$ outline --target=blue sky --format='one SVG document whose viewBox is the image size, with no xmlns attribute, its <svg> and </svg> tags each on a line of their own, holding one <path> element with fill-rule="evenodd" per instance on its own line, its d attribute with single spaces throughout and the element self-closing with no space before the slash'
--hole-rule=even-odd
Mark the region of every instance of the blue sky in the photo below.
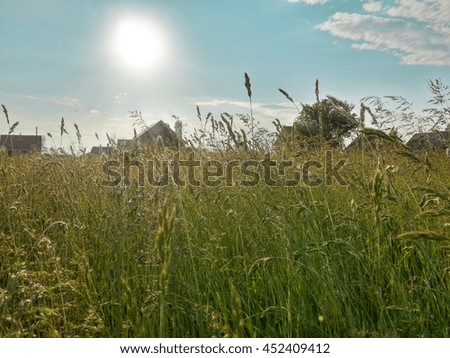
<svg viewBox="0 0 450 358">
<path fill-rule="evenodd" d="M 251 77 L 255 117 L 268 128 L 276 117 L 286 124 L 292 124 L 297 111 L 276 89 L 283 88 L 300 104 L 314 101 L 314 84 L 316 77 L 320 82 L 322 95 L 330 94 L 358 105 L 361 98 L 372 95 L 400 95 L 415 103 L 418 108 L 424 108 L 429 97 L 426 80 L 440 78 L 448 84 L 450 60 L 450 1 L 444 0 L 198 0 L 111 1 L 101 0 L 0 0 L 0 102 L 8 108 L 11 120 L 21 122 L 15 133 L 32 134 L 37 126 L 40 134 L 51 133 L 59 139 L 60 118 L 64 116 L 71 138 L 76 139 L 72 123 L 78 123 L 86 147 L 97 144 L 94 133 L 98 133 L 104 146 L 106 132 L 118 138 L 132 137 L 133 121 L 127 112 L 140 109 L 146 122 L 150 124 L 161 119 L 173 125 L 175 115 L 185 122 L 187 132 L 196 124 L 196 107 L 197 103 L 205 116 L 209 111 L 217 116 L 222 112 L 249 113 L 243 74 L 247 72 Z M 156 51 L 156 59 L 150 66 L 136 67 L 125 61 L 118 45 L 119 30 L 124 22 L 139 24 L 152 33 L 160 47 L 151 47 L 143 37 L 137 47 Z M 7 130 L 6 121 L 0 120 L 0 133 Z M 70 138 L 63 143 L 69 146 Z"/>
</svg>

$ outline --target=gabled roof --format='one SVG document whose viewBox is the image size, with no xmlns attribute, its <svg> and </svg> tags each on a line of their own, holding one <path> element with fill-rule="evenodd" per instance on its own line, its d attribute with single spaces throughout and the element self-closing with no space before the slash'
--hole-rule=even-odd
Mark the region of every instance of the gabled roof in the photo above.
<svg viewBox="0 0 450 358">
<path fill-rule="evenodd" d="M 105 147 L 97 146 L 93 146 L 90 153 L 92 154 L 96 154 L 98 155 L 103 154 L 110 155 L 112 150 L 112 147 Z"/>
<path fill-rule="evenodd" d="M 418 133 L 414 134 L 412 138 L 407 142 L 407 146 L 413 149 L 421 149 L 430 148 L 445 149 L 449 147 L 450 141 L 450 131 L 440 131 L 438 132 Z"/>
<path fill-rule="evenodd" d="M 345 148 L 346 150 L 363 149 L 374 150 L 378 151 L 382 150 L 398 148 L 400 146 L 405 146 L 404 141 L 399 137 L 396 129 L 392 129 L 387 133 L 381 130 L 372 128 L 365 128 L 358 133 L 356 138 Z"/>
<path fill-rule="evenodd" d="M 164 122 L 160 120 L 147 128 L 137 136 L 136 141 L 137 141 L 143 144 L 152 144 L 158 140 L 158 137 L 160 137 L 164 145 L 176 144 L 177 140 L 176 132 L 172 130 L 169 125 Z"/>
<path fill-rule="evenodd" d="M 134 138 L 132 139 L 118 139 L 117 144 L 118 148 L 126 148 L 134 144 L 138 143 L 142 145 L 147 145 L 160 144 L 164 146 L 171 146 L 178 145 L 183 141 L 177 135 L 175 131 L 171 129 L 169 125 L 161 120 L 147 127 Z"/>
<path fill-rule="evenodd" d="M 158 132 L 163 130 L 167 130 L 175 135 L 175 132 L 171 129 L 169 125 L 161 120 L 149 126 L 142 131 L 137 137 L 138 140 L 141 137 L 146 133 L 152 133 L 156 134 Z"/>
<path fill-rule="evenodd" d="M 124 148 L 131 144 L 132 142 L 132 140 L 130 139 L 118 139 L 117 142 L 117 146 L 120 148 Z"/>
<path fill-rule="evenodd" d="M 349 150 L 356 149 L 368 148 L 375 149 L 381 144 L 386 144 L 386 142 L 384 142 L 378 137 L 372 134 L 368 134 L 370 135 L 365 135 L 363 136 L 359 135 L 345 148 Z"/>
</svg>

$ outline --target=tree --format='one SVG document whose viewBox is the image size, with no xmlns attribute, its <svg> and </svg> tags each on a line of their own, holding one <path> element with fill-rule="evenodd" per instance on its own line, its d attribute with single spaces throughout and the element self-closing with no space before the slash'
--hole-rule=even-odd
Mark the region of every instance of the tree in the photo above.
<svg viewBox="0 0 450 358">
<path fill-rule="evenodd" d="M 353 105 L 328 95 L 326 98 L 313 104 L 303 104 L 302 109 L 294 124 L 294 130 L 298 139 L 315 139 L 320 140 L 321 138 L 334 146 L 340 146 L 343 142 L 343 138 L 349 135 L 352 130 L 356 129 L 358 125 L 358 121 L 355 114 L 352 115 Z"/>
</svg>

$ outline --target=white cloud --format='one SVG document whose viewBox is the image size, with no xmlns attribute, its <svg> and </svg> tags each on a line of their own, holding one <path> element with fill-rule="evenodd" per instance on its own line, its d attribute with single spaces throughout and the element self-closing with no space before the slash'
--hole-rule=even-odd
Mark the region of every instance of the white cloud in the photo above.
<svg viewBox="0 0 450 358">
<path fill-rule="evenodd" d="M 289 3 L 304 3 L 312 5 L 317 4 L 324 4 L 329 0 L 288 0 Z"/>
<path fill-rule="evenodd" d="M 272 130 L 273 126 L 272 122 L 276 117 L 283 123 L 290 125 L 298 114 L 296 108 L 292 103 L 285 101 L 286 102 L 274 103 L 252 102 L 253 110 L 253 114 L 256 120 L 259 121 L 262 126 Z M 222 112 L 226 111 L 231 114 L 235 113 L 248 114 L 249 112 L 249 101 L 240 101 L 228 99 L 211 99 L 211 100 L 195 102 L 194 104 L 199 106 L 202 113 L 207 113 L 212 106 L 215 112 L 212 114 L 216 117 Z"/>
<path fill-rule="evenodd" d="M 196 102 L 194 104 L 199 106 L 200 108 L 205 107 L 233 106 L 248 110 L 249 110 L 249 101 L 240 101 L 224 99 L 212 99 L 212 100 Z M 254 110 L 259 110 L 282 109 L 291 109 L 295 108 L 292 104 L 288 102 L 278 103 L 271 103 L 253 102 L 252 106 Z"/>
<path fill-rule="evenodd" d="M 450 66 L 450 26 L 448 20 L 450 16 L 450 0 L 397 0 L 394 6 L 383 6 L 383 1 L 370 1 L 362 6 L 368 12 L 383 12 L 379 15 L 337 12 L 324 22 L 316 27 L 335 36 L 353 41 L 352 48 L 359 50 L 373 50 L 389 52 L 399 57 L 402 64 L 420 65 Z"/>
<path fill-rule="evenodd" d="M 368 12 L 380 12 L 382 9 L 382 2 L 380 1 L 369 1 L 368 3 L 364 3 L 363 6 L 364 10 Z"/>
<path fill-rule="evenodd" d="M 203 107 L 212 107 L 229 106 L 233 106 L 245 109 L 249 109 L 249 102 L 247 101 L 239 101 L 224 99 L 212 99 L 212 100 L 196 102 L 195 104 L 199 106 L 200 108 Z M 259 107 L 263 104 L 259 103 L 252 103 L 254 109 Z"/>
<path fill-rule="evenodd" d="M 70 97 L 65 97 L 51 96 L 43 95 L 39 96 L 35 95 L 11 95 L 13 96 L 22 98 L 35 101 L 41 101 L 48 102 L 64 106 L 77 108 L 77 107 L 81 106 L 81 102 L 79 99 Z"/>
<path fill-rule="evenodd" d="M 450 0 L 425 0 L 421 1 L 413 0 L 398 0 L 395 6 L 388 8 L 387 13 L 390 16 L 419 21 L 424 23 L 429 26 L 438 33 L 444 33 L 450 36 L 450 24 L 448 19 L 450 18 Z"/>
</svg>

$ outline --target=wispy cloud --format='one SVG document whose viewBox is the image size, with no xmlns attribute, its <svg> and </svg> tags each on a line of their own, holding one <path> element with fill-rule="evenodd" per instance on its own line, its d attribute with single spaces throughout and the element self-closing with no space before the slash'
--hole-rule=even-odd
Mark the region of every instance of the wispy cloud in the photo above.
<svg viewBox="0 0 450 358">
<path fill-rule="evenodd" d="M 450 0 L 395 0 L 394 4 L 385 0 L 378 1 L 370 0 L 363 3 L 363 13 L 356 13 L 338 12 L 329 17 L 326 21 L 318 25 L 317 28 L 334 36 L 352 41 L 352 49 L 362 50 L 384 51 L 399 57 L 402 64 L 417 65 L 450 66 L 450 14 Z M 316 3 L 323 3 L 323 1 L 307 0 L 301 2 Z M 290 2 L 298 2 L 294 0 Z"/>
<path fill-rule="evenodd" d="M 276 118 L 287 124 L 291 124 L 298 115 L 296 108 L 291 103 L 286 101 L 287 102 L 272 103 L 252 102 L 254 118 L 267 128 L 272 128 L 272 121 Z M 210 111 L 211 107 L 220 113 L 222 111 L 226 111 L 231 114 L 234 112 L 244 114 L 249 113 L 249 101 L 240 101 L 228 99 L 211 99 L 211 100 L 195 102 L 193 103 L 199 106 L 202 111 Z"/>
<path fill-rule="evenodd" d="M 229 105 L 241 108 L 249 111 L 249 101 L 240 101 L 224 99 L 211 99 L 213 100 L 196 102 L 194 104 L 200 107 L 214 107 L 225 106 Z M 291 103 L 287 102 L 277 103 L 273 103 L 253 102 L 252 105 L 253 109 L 259 110 L 276 109 L 280 110 L 291 109 L 289 110 L 295 109 Z"/>
<path fill-rule="evenodd" d="M 224 99 L 211 99 L 211 100 L 196 102 L 194 104 L 199 106 L 200 107 L 214 107 L 229 106 L 233 106 L 241 108 L 248 109 L 249 107 L 249 102 Z M 253 105 L 255 109 L 258 105 L 259 104 L 255 103 Z"/>
<path fill-rule="evenodd" d="M 32 95 L 12 94 L 6 94 L 14 97 L 21 98 L 29 100 L 36 101 L 47 102 L 57 104 L 63 106 L 75 108 L 80 107 L 82 103 L 79 99 L 71 97 L 62 96 L 62 97 L 57 96 L 41 95 Z"/>
</svg>

